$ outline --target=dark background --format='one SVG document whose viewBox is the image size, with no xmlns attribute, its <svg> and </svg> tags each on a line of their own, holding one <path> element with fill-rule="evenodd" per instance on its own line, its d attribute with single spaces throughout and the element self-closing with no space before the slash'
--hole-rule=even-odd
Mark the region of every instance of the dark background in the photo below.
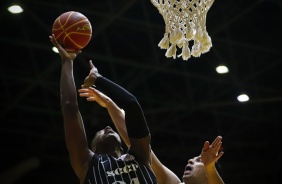
<svg viewBox="0 0 282 184">
<path fill-rule="evenodd" d="M 205 140 L 211 141 L 218 135 L 222 135 L 224 155 L 220 160 L 225 182 L 229 184 L 245 183 L 264 184 L 277 184 L 281 169 L 281 155 L 279 151 L 282 143 L 281 135 L 282 64 L 281 43 L 282 0 L 216 0 L 207 15 L 206 28 L 212 39 L 213 46 L 210 51 L 197 58 L 192 58 L 187 61 L 165 57 L 165 51 L 157 46 L 164 33 L 164 22 L 162 16 L 149 0 L 143 0 L 63 1 L 24 0 L 20 2 L 24 10 L 23 14 L 12 15 L 7 10 L 7 6 L 12 5 L 14 1 L 1 1 L 0 11 L 1 29 L 0 39 L 1 45 L 0 79 L 1 83 L 0 140 L 1 157 L 0 162 L 1 184 L 5 184 L 3 177 L 7 176 L 13 179 L 15 184 L 39 183 L 44 184 L 79 183 L 70 166 L 64 139 L 63 123 L 59 102 L 60 57 L 51 50 L 52 46 L 48 37 L 51 33 L 53 21 L 62 13 L 71 10 L 80 12 L 89 18 L 93 29 L 92 39 L 75 62 L 75 75 L 78 88 L 89 71 L 88 60 L 92 59 L 101 74 L 123 86 L 136 95 L 143 107 L 152 136 L 152 147 L 161 161 L 181 178 L 188 159 L 199 154 Z M 95 132 L 106 125 L 111 125 L 107 112 L 96 104 L 87 103 L 84 98 L 79 101 L 88 137 L 92 138 Z M 228 66 L 230 73 L 223 75 L 216 74 L 215 67 L 221 64 Z M 245 103 L 237 103 L 236 96 L 243 92 L 250 96 L 250 101 Z M 18 178 L 19 168 L 15 174 L 5 173 L 22 163 L 24 174 Z"/>
</svg>

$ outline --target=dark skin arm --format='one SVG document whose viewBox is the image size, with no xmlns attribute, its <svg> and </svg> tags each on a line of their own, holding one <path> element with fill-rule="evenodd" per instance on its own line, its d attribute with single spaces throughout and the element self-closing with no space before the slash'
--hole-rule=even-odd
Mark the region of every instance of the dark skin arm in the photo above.
<svg viewBox="0 0 282 184">
<path fill-rule="evenodd" d="M 64 121 L 65 137 L 66 145 L 69 153 L 70 159 L 71 164 L 74 171 L 79 178 L 82 184 L 88 168 L 88 163 L 91 159 L 94 153 L 89 149 L 85 132 L 82 118 L 78 107 L 77 96 L 76 88 L 73 75 L 73 62 L 76 57 L 81 51 L 73 52 L 68 52 L 60 45 L 58 43 L 53 35 L 49 37 L 52 43 L 58 50 L 60 54 L 62 62 L 61 75 L 60 86 L 61 108 L 62 113 Z"/>
</svg>

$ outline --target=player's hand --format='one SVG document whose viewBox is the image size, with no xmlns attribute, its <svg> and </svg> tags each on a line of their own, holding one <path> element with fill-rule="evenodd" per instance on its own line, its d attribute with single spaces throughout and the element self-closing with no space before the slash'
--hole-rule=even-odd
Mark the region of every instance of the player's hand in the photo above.
<svg viewBox="0 0 282 184">
<path fill-rule="evenodd" d="M 73 61 L 80 52 L 81 54 L 81 50 L 80 50 L 73 52 L 68 52 L 59 44 L 55 38 L 54 34 L 53 33 L 50 37 L 49 35 L 49 38 L 52 43 L 58 50 L 61 57 L 63 61 L 70 60 L 72 60 Z"/>
<path fill-rule="evenodd" d="M 81 97 L 85 97 L 87 101 L 95 101 L 101 106 L 107 108 L 107 103 L 112 100 L 107 96 L 98 90 L 94 88 L 90 87 L 91 88 L 83 88 L 78 90 L 80 98 Z"/>
<path fill-rule="evenodd" d="M 208 141 L 205 142 L 201 153 L 201 157 L 202 161 L 206 168 L 209 167 L 214 166 L 216 161 L 225 153 L 222 151 L 219 152 L 220 149 L 222 144 L 222 138 L 221 136 L 217 136 L 215 140 L 214 140 L 212 144 L 208 143 L 210 142 Z"/>
<path fill-rule="evenodd" d="M 88 76 L 85 78 L 84 83 L 82 86 L 82 88 L 88 88 L 94 85 L 97 78 L 97 77 L 101 76 L 98 72 L 98 70 L 93 64 L 91 60 L 89 62 L 90 67 L 90 71 Z"/>
</svg>

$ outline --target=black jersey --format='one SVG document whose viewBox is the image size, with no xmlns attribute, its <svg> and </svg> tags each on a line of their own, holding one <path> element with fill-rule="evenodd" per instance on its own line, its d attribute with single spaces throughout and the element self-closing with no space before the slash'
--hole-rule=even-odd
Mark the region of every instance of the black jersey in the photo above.
<svg viewBox="0 0 282 184">
<path fill-rule="evenodd" d="M 132 155 L 128 154 L 123 155 L 117 159 L 111 156 L 107 155 L 102 155 L 94 154 L 94 155 L 89 165 L 88 171 L 85 178 L 84 184 L 157 184 L 156 178 L 152 171 L 142 164 L 138 163 Z"/>
</svg>

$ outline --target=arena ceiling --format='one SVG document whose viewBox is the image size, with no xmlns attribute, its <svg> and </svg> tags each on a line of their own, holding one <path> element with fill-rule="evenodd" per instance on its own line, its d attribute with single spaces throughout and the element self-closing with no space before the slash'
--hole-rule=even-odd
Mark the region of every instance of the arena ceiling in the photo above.
<svg viewBox="0 0 282 184">
<path fill-rule="evenodd" d="M 197 58 L 192 58 L 186 61 L 164 57 L 166 52 L 157 46 L 164 33 L 164 22 L 162 17 L 149 0 L 136 0 L 72 1 L 62 0 L 58 1 L 26 0 L 14 2 L 20 3 L 24 10 L 22 14 L 12 15 L 6 10 L 14 1 L 1 1 L 1 32 L 0 37 L 2 52 L 0 68 L 1 86 L 1 126 L 0 131 L 1 139 L 0 184 L 9 183 L 21 184 L 32 183 L 50 184 L 63 183 L 79 183 L 70 166 L 64 139 L 62 116 L 60 112 L 59 97 L 60 57 L 51 50 L 52 46 L 48 39 L 53 22 L 61 13 L 72 10 L 81 12 L 88 17 L 92 25 L 93 33 L 91 41 L 76 60 L 74 73 L 79 87 L 89 70 L 88 60 L 92 59 L 102 75 L 120 84 L 136 95 L 143 107 L 152 136 L 152 147 L 162 162 L 172 170 L 181 178 L 187 159 L 199 154 L 205 140 L 212 140 L 218 135 L 222 135 L 224 155 L 220 161 L 225 182 L 231 184 L 241 183 L 277 184 L 281 159 L 279 148 L 282 143 L 281 134 L 282 115 L 281 110 L 282 91 L 281 82 L 282 57 L 281 46 L 282 0 L 216 0 L 208 13 L 206 25 L 208 32 L 212 39 L 213 46 L 210 51 Z M 107 112 L 96 105 L 87 103 L 84 99 L 78 99 L 89 139 L 93 136 L 95 131 L 110 123 Z M 216 74 L 215 67 L 222 64 L 229 68 L 229 73 L 222 75 Z M 247 93 L 251 99 L 247 102 L 239 103 L 236 98 L 239 93 Z"/>
</svg>

